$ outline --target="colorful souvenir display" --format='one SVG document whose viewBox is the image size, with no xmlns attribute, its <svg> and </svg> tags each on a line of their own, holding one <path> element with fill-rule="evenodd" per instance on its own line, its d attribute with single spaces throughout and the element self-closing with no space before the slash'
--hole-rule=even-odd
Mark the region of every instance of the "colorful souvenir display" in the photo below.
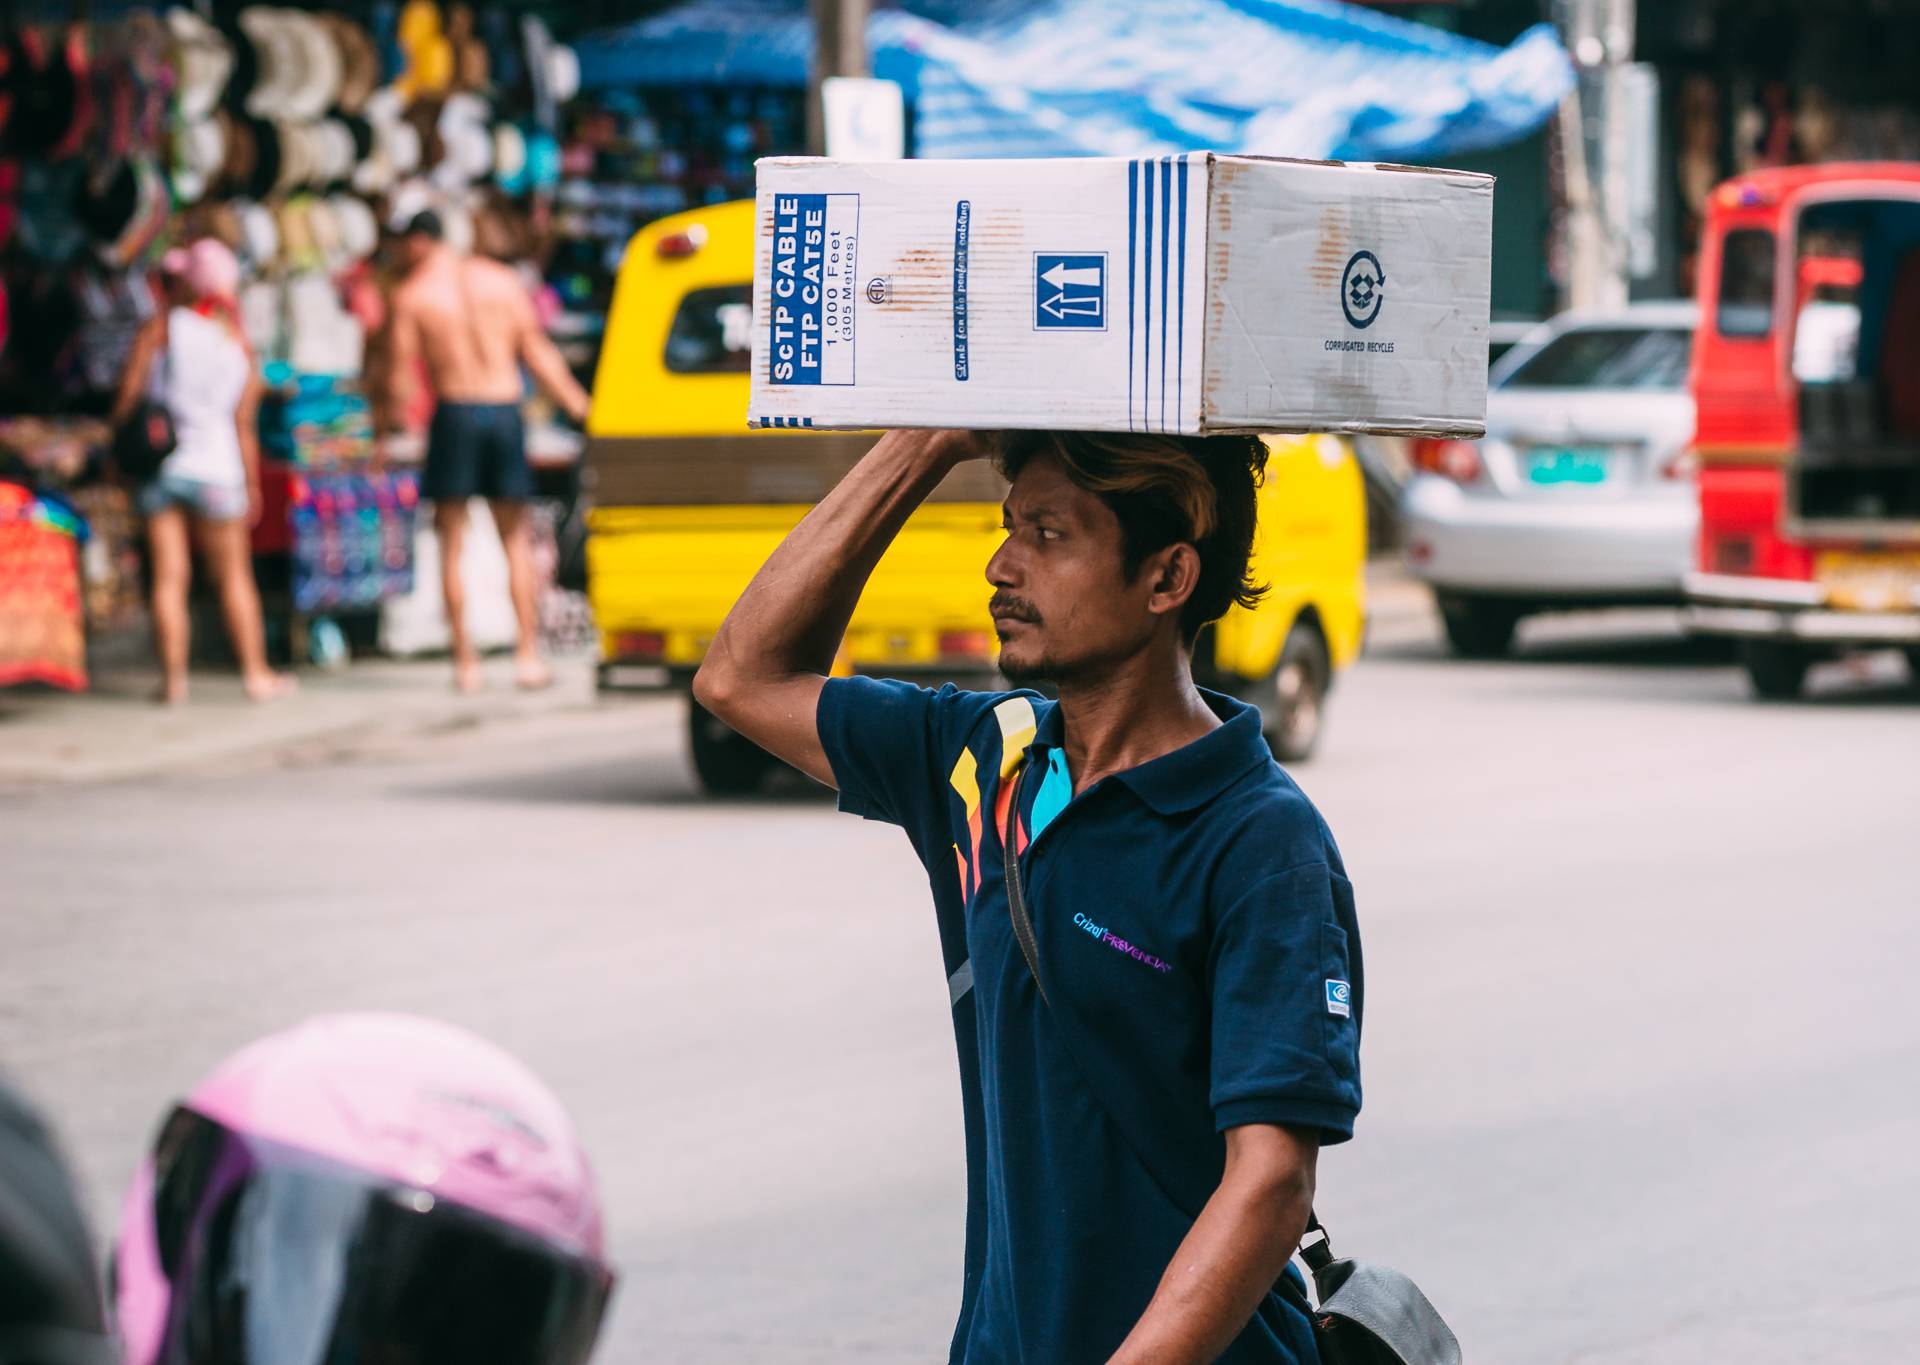
<svg viewBox="0 0 1920 1365">
<path fill-rule="evenodd" d="M 0 563 L 7 567 L 0 575 L 0 687 L 36 683 L 79 692 L 87 687 L 86 654 L 79 549 L 86 527 L 70 508 L 16 483 L 0 482 Z"/>
<path fill-rule="evenodd" d="M 120 625 L 140 616 L 140 525 L 125 488 L 102 480 L 103 425 L 135 336 L 160 305 L 154 267 L 165 248 L 209 236 L 228 243 L 242 260 L 241 318 L 271 390 L 261 412 L 262 502 L 252 544 L 265 571 L 267 609 L 306 615 L 373 607 L 411 585 L 417 490 L 411 475 L 376 473 L 373 417 L 364 394 L 384 390 L 378 343 L 382 306 L 392 264 L 378 259 L 384 235 L 424 208 L 438 210 L 455 244 L 521 264 L 545 255 L 551 198 L 561 178 L 561 123 L 580 83 L 576 54 L 516 7 L 431 0 L 352 0 L 335 12 L 298 5 L 107 7 L 105 17 L 48 20 L 43 6 L 0 26 L 0 305 L 0 474 L 39 498 L 35 520 L 12 514 L 0 563 L 0 598 L 9 603 L 0 655 L 59 659 L 22 675 L 84 684 L 81 623 Z M 101 523 L 74 576 L 76 537 L 58 529 L 70 489 L 73 530 Z M 38 622 L 32 647 L 20 645 L 29 618 Z"/>
<path fill-rule="evenodd" d="M 374 433 L 367 399 L 352 381 L 319 375 L 279 376 L 270 373 L 270 379 L 280 379 L 263 399 L 260 416 L 261 453 L 271 460 L 327 472 L 371 457 Z"/>
<path fill-rule="evenodd" d="M 413 542 L 418 516 L 418 477 L 410 471 L 373 474 L 306 474 L 294 479 L 291 488 L 293 609 L 303 614 L 365 610 L 412 591 L 414 580 Z"/>
</svg>

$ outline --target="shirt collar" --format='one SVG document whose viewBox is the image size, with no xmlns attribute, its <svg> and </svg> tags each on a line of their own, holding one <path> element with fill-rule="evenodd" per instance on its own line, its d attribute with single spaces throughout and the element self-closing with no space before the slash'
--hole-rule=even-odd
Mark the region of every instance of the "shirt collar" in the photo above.
<svg viewBox="0 0 1920 1365">
<path fill-rule="evenodd" d="M 1258 708 L 1223 694 L 1198 688 L 1204 701 L 1224 723 L 1198 739 L 1136 767 L 1114 774 L 1113 780 L 1123 784 L 1158 814 L 1167 815 L 1195 809 L 1218 797 L 1256 765 L 1272 759 L 1262 731 L 1262 717 Z M 1047 706 L 1037 720 L 1034 748 L 1045 750 L 1061 747 L 1064 739 L 1064 721 L 1059 703 Z"/>
</svg>

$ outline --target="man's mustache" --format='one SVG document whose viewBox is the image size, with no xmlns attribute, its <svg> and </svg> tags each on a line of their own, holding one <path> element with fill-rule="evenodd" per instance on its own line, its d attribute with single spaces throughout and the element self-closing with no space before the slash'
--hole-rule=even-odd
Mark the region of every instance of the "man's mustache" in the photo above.
<svg viewBox="0 0 1920 1365">
<path fill-rule="evenodd" d="M 1041 616 L 1037 609 L 1028 601 L 1004 590 L 994 592 L 989 605 L 990 615 L 996 618 L 1005 618 L 1032 624 L 1041 624 Z"/>
</svg>

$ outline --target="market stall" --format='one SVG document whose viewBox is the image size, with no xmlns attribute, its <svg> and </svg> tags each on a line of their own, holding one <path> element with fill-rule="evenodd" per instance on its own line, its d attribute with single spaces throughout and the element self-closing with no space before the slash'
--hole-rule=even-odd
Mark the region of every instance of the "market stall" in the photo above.
<svg viewBox="0 0 1920 1365">
<path fill-rule="evenodd" d="M 239 317 L 269 391 L 261 410 L 262 491 L 252 545 L 273 641 L 283 656 L 340 659 L 343 645 L 374 646 L 382 605 L 413 593 L 421 522 L 414 470 L 427 411 L 392 412 L 384 298 L 396 279 L 386 249 L 395 226 L 430 208 L 444 220 L 451 245 L 519 264 L 550 320 L 564 311 L 545 274 L 567 106 L 578 87 L 578 62 L 538 18 L 411 0 L 322 10 L 257 4 L 126 12 L 97 22 L 17 23 L 0 35 L 7 47 L 0 89 L 0 446 L 0 484 L 18 504 L 61 509 L 8 523 L 42 528 L 71 519 L 81 618 L 94 631 L 138 625 L 139 522 L 107 451 L 107 415 L 136 336 L 158 308 L 154 267 L 166 248 L 210 236 L 227 244 L 243 264 Z M 549 489 L 567 494 L 578 443 L 542 404 L 530 404 L 530 426 Z M 27 559 L 0 556 L 0 595 L 27 582 Z M 83 686 L 84 670 L 63 669 L 58 685 Z"/>
</svg>

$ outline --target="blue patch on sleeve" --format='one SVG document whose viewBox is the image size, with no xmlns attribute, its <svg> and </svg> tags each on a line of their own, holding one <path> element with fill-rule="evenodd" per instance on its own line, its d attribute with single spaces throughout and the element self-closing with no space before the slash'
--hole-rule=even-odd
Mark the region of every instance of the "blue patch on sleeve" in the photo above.
<svg viewBox="0 0 1920 1365">
<path fill-rule="evenodd" d="M 1326 1008 L 1328 1013 L 1341 1017 L 1351 1017 L 1351 986 L 1347 981 L 1328 978 L 1325 982 Z"/>
</svg>

